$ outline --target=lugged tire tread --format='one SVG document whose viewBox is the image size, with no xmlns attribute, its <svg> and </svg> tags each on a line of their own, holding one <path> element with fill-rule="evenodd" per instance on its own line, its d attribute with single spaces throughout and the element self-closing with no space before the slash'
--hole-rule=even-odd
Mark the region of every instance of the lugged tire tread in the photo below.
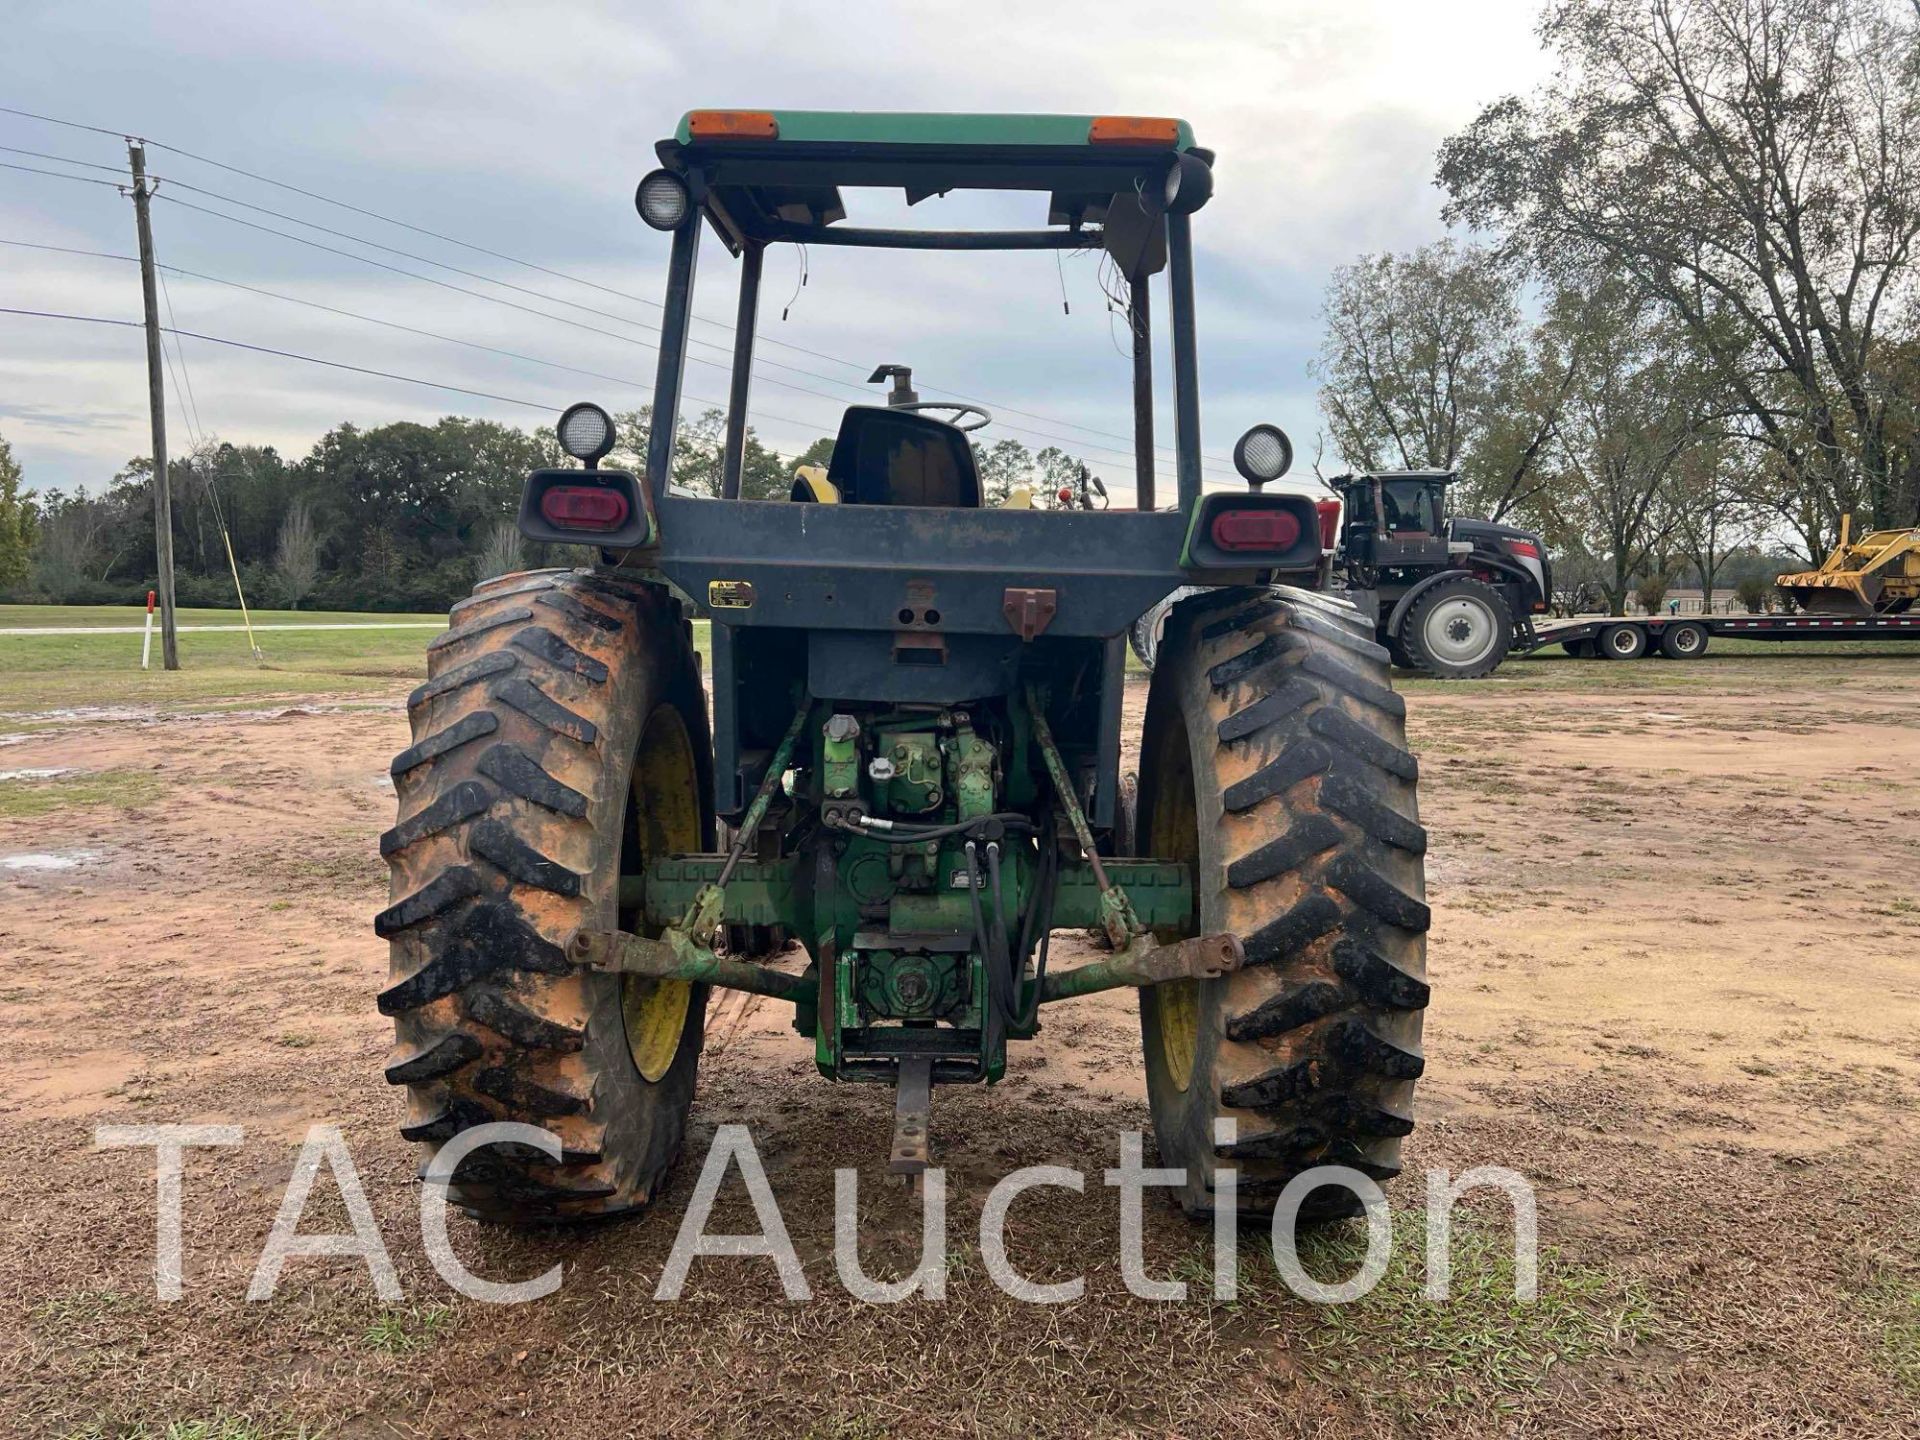
<svg viewBox="0 0 1920 1440">
<path fill-rule="evenodd" d="M 1323 706 L 1308 717 L 1308 727 L 1335 746 L 1401 779 L 1412 781 L 1418 778 L 1418 762 L 1411 752 L 1382 737 L 1342 710 Z"/>
<path fill-rule="evenodd" d="M 565 591 L 556 589 L 536 596 L 536 603 L 554 610 L 603 634 L 617 634 L 624 626 L 619 618 L 584 603 Z"/>
<path fill-rule="evenodd" d="M 381 938 L 388 938 L 419 925 L 479 893 L 481 880 L 471 866 L 455 866 L 444 871 L 424 887 L 384 910 L 375 917 L 374 929 Z"/>
<path fill-rule="evenodd" d="M 485 812 L 491 803 L 491 796 L 486 786 L 477 781 L 461 782 L 439 796 L 422 809 L 384 833 L 379 841 L 381 856 L 389 858 L 419 841 L 449 829 Z"/>
<path fill-rule="evenodd" d="M 463 687 L 483 681 L 515 668 L 519 663 L 517 657 L 508 652 L 493 652 L 456 666 L 425 682 L 412 692 L 407 703 L 410 712 Z"/>
<path fill-rule="evenodd" d="M 1329 747 L 1310 738 L 1287 746 L 1277 757 L 1252 775 L 1229 786 L 1223 793 L 1223 806 L 1229 812 L 1245 811 L 1286 790 L 1303 780 L 1327 770 L 1335 758 Z"/>
<path fill-rule="evenodd" d="M 476 1126 L 512 1119 L 545 1126 L 566 1146 L 557 1161 L 529 1146 L 490 1146 L 463 1159 L 449 1198 L 475 1217 L 515 1224 L 596 1219 L 644 1207 L 656 1194 L 683 1136 L 698 1029 L 657 1096 L 611 1056 L 625 1054 L 616 981 L 581 973 L 562 948 L 571 924 L 594 923 L 587 888 L 600 889 L 618 841 L 595 829 L 615 785 L 607 743 L 632 743 L 646 702 L 680 705 L 705 748 L 705 709 L 693 710 L 699 674 L 684 615 L 662 586 L 555 569 L 488 581 L 454 608 L 454 625 L 431 655 L 445 667 L 410 697 L 413 743 L 394 761 L 403 817 L 382 841 L 394 874 L 395 898 L 375 923 L 392 944 L 392 979 L 376 1002 L 397 1028 L 388 1079 L 408 1087 L 410 1113 L 401 1135 L 435 1147 Z M 610 1003 L 614 1031 L 601 1034 Z"/>
<path fill-rule="evenodd" d="M 569 897 L 577 896 L 581 889 L 581 876 L 546 856 L 521 839 L 502 820 L 486 819 L 473 826 L 468 837 L 469 850 L 518 882 Z"/>
<path fill-rule="evenodd" d="M 539 764 L 510 742 L 501 742 L 490 747 L 482 756 L 478 764 L 479 771 L 508 791 L 535 804 L 570 818 L 585 818 L 588 808 L 587 797 L 549 775 Z"/>
<path fill-rule="evenodd" d="M 475 1038 L 461 1031 L 456 1030 L 445 1033 L 432 1043 L 387 1066 L 385 1076 L 389 1084 L 412 1084 L 440 1078 L 456 1071 L 469 1063 L 481 1053 L 481 1046 Z"/>
<path fill-rule="evenodd" d="M 543 628 L 530 628 L 517 631 L 511 642 L 514 646 L 540 659 L 563 673 L 578 676 L 594 684 L 604 684 L 610 673 L 605 663 L 579 650 L 552 632 Z"/>
<path fill-rule="evenodd" d="M 1384 802 L 1356 769 L 1336 764 L 1320 783 L 1319 801 L 1362 828 L 1374 840 L 1414 855 L 1424 855 L 1427 844 L 1426 831 L 1417 822 L 1406 819 Z"/>
<path fill-rule="evenodd" d="M 516 677 L 497 686 L 495 698 L 553 732 L 587 745 L 593 744 L 598 736 L 598 728 L 594 723 L 555 701 L 527 679 Z"/>
<path fill-rule="evenodd" d="M 1278 587 L 1268 595 L 1214 603 L 1203 615 L 1183 599 L 1170 614 L 1154 683 L 1178 686 L 1184 713 L 1211 712 L 1217 766 L 1242 778 L 1220 786 L 1215 835 L 1216 876 L 1243 909 L 1241 973 L 1220 982 L 1219 1045 L 1239 1047 L 1229 1069 L 1215 1072 L 1217 1105 L 1238 1118 L 1237 1138 L 1216 1152 L 1240 1163 L 1239 1202 L 1268 1205 L 1291 1176 L 1318 1164 L 1345 1163 L 1379 1180 L 1399 1173 L 1399 1142 L 1413 1127 L 1406 1094 L 1425 1065 L 1418 1048 L 1418 1020 L 1431 992 L 1416 969 L 1432 915 L 1418 892 L 1427 837 L 1411 806 L 1419 765 L 1404 741 L 1405 700 L 1393 692 L 1372 622 L 1353 608 Z M 1339 1214 L 1346 1199 L 1323 1190 L 1310 1202 L 1309 1213 Z M 1213 1193 L 1203 1184 L 1185 1193 L 1189 1209 L 1205 1211 Z M 1194 741 L 1194 783 L 1204 794 L 1203 751 Z M 1257 746 L 1258 767 L 1246 774 L 1245 746 Z"/>
<path fill-rule="evenodd" d="M 466 1009 L 471 1018 L 523 1048 L 561 1052 L 574 1052 L 581 1049 L 585 1041 L 585 1032 L 555 1022 L 535 1014 L 494 986 L 481 985 L 469 987 Z"/>
<path fill-rule="evenodd" d="M 1339 844 L 1343 838 L 1343 832 L 1334 822 L 1324 816 L 1308 815 L 1297 819 L 1282 835 L 1230 863 L 1227 869 L 1227 883 L 1236 888 L 1244 888 L 1305 865 L 1316 856 Z"/>
<path fill-rule="evenodd" d="M 498 718 L 489 710 L 478 710 L 469 713 L 444 729 L 429 735 L 396 756 L 390 765 L 390 774 L 396 777 L 404 775 L 423 764 L 475 739 L 494 733 L 498 727 Z"/>
<path fill-rule="evenodd" d="M 1221 742 L 1230 743 L 1254 736 L 1269 726 L 1282 721 L 1307 704 L 1319 698 L 1319 692 L 1312 684 L 1297 675 L 1288 674 L 1275 689 L 1225 718 L 1217 726 L 1217 735 Z"/>
<path fill-rule="evenodd" d="M 1335 686 L 1345 694 L 1362 703 L 1370 705 L 1397 720 L 1405 720 L 1406 706 L 1404 699 L 1385 685 L 1369 680 L 1343 661 L 1316 650 L 1306 655 L 1300 664 L 1303 670 Z"/>
<path fill-rule="evenodd" d="M 475 620 L 450 628 L 429 642 L 427 649 L 430 657 L 444 650 L 459 646 L 462 642 L 507 625 L 529 621 L 534 612 L 526 606 L 485 612 Z"/>
</svg>

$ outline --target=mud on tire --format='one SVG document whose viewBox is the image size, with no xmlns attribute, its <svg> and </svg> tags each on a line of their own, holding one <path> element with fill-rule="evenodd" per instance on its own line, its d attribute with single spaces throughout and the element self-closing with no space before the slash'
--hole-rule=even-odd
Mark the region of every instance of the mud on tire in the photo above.
<svg viewBox="0 0 1920 1440">
<path fill-rule="evenodd" d="M 1141 1009 L 1150 1103 L 1163 1164 L 1188 1170 L 1183 1205 L 1196 1215 L 1215 1209 L 1213 1172 L 1221 1162 L 1236 1166 L 1239 1208 L 1267 1212 L 1289 1178 L 1318 1165 L 1347 1165 L 1379 1181 L 1399 1173 L 1401 1139 L 1411 1131 L 1413 1083 L 1422 1071 L 1421 1021 L 1429 997 L 1425 973 L 1424 835 L 1414 798 L 1418 764 L 1405 745 L 1404 702 L 1387 687 L 1387 655 L 1358 611 L 1331 597 L 1283 589 L 1213 593 L 1183 602 L 1169 618 L 1150 692 L 1142 757 L 1140 834 L 1145 852 L 1194 864 L 1200 932 L 1232 931 L 1246 947 L 1246 967 L 1220 980 L 1156 986 L 1142 991 Z M 1321 1189 L 1302 1213 L 1350 1213 L 1352 1196 Z M 1215 1119 L 1235 1120 L 1236 1140 L 1215 1148 Z"/>
<path fill-rule="evenodd" d="M 377 1003 L 395 1022 L 396 1046 L 385 1076 L 409 1092 L 404 1137 L 434 1149 L 469 1127 L 502 1119 L 540 1125 L 562 1140 L 560 1161 L 521 1147 L 488 1147 L 461 1164 L 450 1198 L 481 1218 L 522 1223 L 599 1217 L 638 1208 L 656 1193 L 680 1148 L 702 1042 L 705 991 L 576 971 L 563 949 L 577 928 L 620 925 L 619 883 L 651 854 L 712 845 L 711 756 L 705 705 L 689 629 L 664 591 L 576 572 L 546 570 L 489 581 L 452 609 L 450 629 L 429 646 L 427 680 L 408 699 L 413 743 L 391 763 L 400 817 L 380 842 L 391 869 L 391 904 L 374 922 L 391 947 L 391 983 Z"/>
</svg>

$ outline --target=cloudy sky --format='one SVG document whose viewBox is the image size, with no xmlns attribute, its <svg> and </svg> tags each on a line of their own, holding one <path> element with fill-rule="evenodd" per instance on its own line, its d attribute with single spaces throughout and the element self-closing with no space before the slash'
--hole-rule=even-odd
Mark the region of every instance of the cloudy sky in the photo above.
<svg viewBox="0 0 1920 1440">
<path fill-rule="evenodd" d="M 160 188 L 152 219 L 178 328 L 486 393 L 488 399 L 185 339 L 168 401 L 175 449 L 203 434 L 302 454 L 327 427 L 463 413 L 534 425 L 577 397 L 624 409 L 648 398 L 665 242 L 633 216 L 630 191 L 682 110 L 712 106 L 1180 114 L 1218 155 L 1215 199 L 1196 219 L 1205 451 L 1220 458 L 1253 420 L 1277 420 L 1310 460 L 1318 425 L 1310 368 L 1329 271 L 1360 253 L 1415 245 L 1440 233 L 1433 148 L 1492 99 L 1529 85 L 1547 69 L 1531 35 L 1538 0 L 1274 0 L 1186 5 L 979 3 L 964 8 L 739 0 L 720 6 L 493 0 L 319 0 L 296 6 L 156 0 L 0 0 L 0 105 L 104 128 L 99 134 L 0 113 L 0 161 L 108 181 L 127 158 L 121 132 L 144 135 Z M 923 389 L 1000 406 L 995 435 L 1076 449 L 1111 476 L 1127 476 L 1128 376 L 1090 257 L 904 256 L 815 248 L 802 289 L 796 253 L 768 257 L 753 418 L 762 439 L 789 454 L 832 430 L 876 362 L 912 363 Z M 98 486 L 147 445 L 143 346 L 138 331 L 0 314 L 0 425 L 35 488 Z M 0 240 L 132 256 L 132 205 L 112 188 L 0 167 Z M 0 307 L 134 320 L 142 313 L 134 264 L 0 244 Z M 690 395 L 724 396 L 728 326 L 697 325 Z M 730 264 L 710 246 L 695 309 L 719 321 L 732 313 Z M 954 199 L 917 206 L 910 223 L 955 223 L 1023 213 Z M 895 200 L 849 196 L 856 221 L 896 219 Z M 277 179 L 374 214 L 312 200 L 207 162 Z"/>
</svg>

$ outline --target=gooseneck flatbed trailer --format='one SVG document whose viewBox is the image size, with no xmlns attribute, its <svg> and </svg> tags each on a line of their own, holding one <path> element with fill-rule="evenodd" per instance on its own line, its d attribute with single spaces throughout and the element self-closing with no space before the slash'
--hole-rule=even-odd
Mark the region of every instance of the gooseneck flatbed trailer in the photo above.
<svg viewBox="0 0 1920 1440">
<path fill-rule="evenodd" d="M 1920 612 L 1859 617 L 1810 614 L 1752 614 L 1740 615 L 1585 617 L 1536 626 L 1530 640 L 1517 640 L 1513 648 L 1515 654 L 1528 654 L 1556 644 L 1577 658 L 1633 659 L 1656 655 L 1678 660 L 1695 659 L 1707 653 L 1712 636 L 1771 641 L 1895 640 L 1920 641 Z"/>
</svg>

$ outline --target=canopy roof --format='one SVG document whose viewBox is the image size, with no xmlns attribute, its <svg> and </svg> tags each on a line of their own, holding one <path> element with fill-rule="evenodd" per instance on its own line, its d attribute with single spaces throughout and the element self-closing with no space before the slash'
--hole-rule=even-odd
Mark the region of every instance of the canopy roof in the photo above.
<svg viewBox="0 0 1920 1440">
<path fill-rule="evenodd" d="M 1083 115 L 812 111 L 780 110 L 765 112 L 689 112 L 681 118 L 674 137 L 681 146 L 694 142 L 694 118 L 715 113 L 770 115 L 781 141 L 843 145 L 922 145 L 967 147 L 1027 146 L 1088 147 L 1096 117 Z M 1176 135 L 1171 148 L 1186 150 L 1194 145 L 1191 127 L 1183 120 L 1172 120 Z"/>
<path fill-rule="evenodd" d="M 1103 221 L 1115 195 L 1155 194 L 1184 151 L 1209 164 L 1213 156 L 1195 146 L 1189 124 L 1172 118 L 1071 115 L 783 111 L 693 111 L 682 117 L 673 137 L 657 146 L 663 165 L 704 181 L 707 214 L 727 243 L 825 239 L 824 230 L 845 218 L 841 186 L 903 189 L 909 204 L 959 188 L 1048 191 L 1047 224 L 1078 231 L 1083 224 Z"/>
</svg>

